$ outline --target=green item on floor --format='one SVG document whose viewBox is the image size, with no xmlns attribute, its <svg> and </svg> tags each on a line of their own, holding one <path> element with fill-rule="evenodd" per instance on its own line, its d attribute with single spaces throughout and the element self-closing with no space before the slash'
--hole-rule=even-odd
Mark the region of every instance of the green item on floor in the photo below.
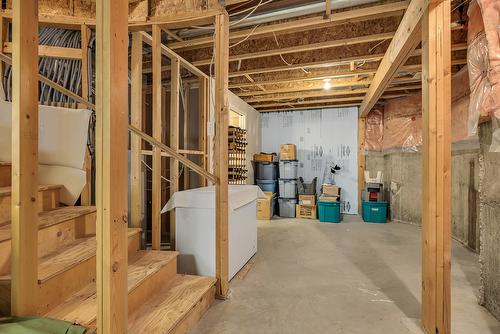
<svg viewBox="0 0 500 334">
<path fill-rule="evenodd" d="M 0 318 L 0 333 L 3 334 L 72 334 L 85 334 L 86 328 L 81 326 L 75 325 L 69 322 L 39 317 L 13 317 L 11 318 Z"/>
</svg>

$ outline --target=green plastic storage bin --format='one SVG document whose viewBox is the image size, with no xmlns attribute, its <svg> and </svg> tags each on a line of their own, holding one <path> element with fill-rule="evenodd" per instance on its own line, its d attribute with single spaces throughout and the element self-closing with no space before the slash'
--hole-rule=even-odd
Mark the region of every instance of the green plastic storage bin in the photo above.
<svg viewBox="0 0 500 334">
<path fill-rule="evenodd" d="M 319 221 L 322 222 L 340 223 L 340 202 L 318 202 L 318 209 Z"/>
<path fill-rule="evenodd" d="M 362 217 L 364 222 L 371 223 L 386 223 L 387 212 L 388 202 L 374 202 L 362 201 Z"/>
</svg>

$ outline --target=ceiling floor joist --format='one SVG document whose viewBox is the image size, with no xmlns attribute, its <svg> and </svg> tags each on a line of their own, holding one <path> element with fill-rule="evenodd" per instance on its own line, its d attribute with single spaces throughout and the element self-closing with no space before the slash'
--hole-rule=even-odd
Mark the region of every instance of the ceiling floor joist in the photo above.
<svg viewBox="0 0 500 334">
<path fill-rule="evenodd" d="M 361 117 L 365 117 L 376 103 L 379 98 L 400 67 L 404 64 L 412 52 L 418 45 L 421 41 L 421 20 L 430 0 L 412 0 L 398 28 L 394 37 L 381 62 L 363 102 L 360 108 L 360 113 Z"/>
<path fill-rule="evenodd" d="M 394 3 L 379 5 L 335 13 L 326 19 L 323 15 L 306 18 L 301 18 L 294 20 L 265 25 L 254 28 L 240 30 L 230 32 L 230 42 L 238 42 L 244 39 L 254 39 L 272 36 L 273 33 L 277 35 L 287 33 L 292 33 L 348 23 L 399 15 L 408 7 L 409 1 L 401 1 Z M 213 43 L 213 36 L 211 35 L 172 43 L 168 46 L 173 49 L 182 49 L 185 51 L 192 49 L 207 47 Z"/>
</svg>

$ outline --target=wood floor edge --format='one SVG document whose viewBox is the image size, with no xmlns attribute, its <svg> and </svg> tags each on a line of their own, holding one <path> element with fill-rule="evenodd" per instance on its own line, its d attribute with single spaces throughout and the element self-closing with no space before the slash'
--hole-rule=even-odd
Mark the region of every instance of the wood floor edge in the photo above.
<svg viewBox="0 0 500 334">
<path fill-rule="evenodd" d="M 208 310 L 215 301 L 215 294 L 216 290 L 215 283 L 206 290 L 202 296 L 198 301 L 179 321 L 171 330 L 166 333 L 171 334 L 184 334 L 189 333 L 190 330 L 194 328 L 194 327 Z"/>
</svg>

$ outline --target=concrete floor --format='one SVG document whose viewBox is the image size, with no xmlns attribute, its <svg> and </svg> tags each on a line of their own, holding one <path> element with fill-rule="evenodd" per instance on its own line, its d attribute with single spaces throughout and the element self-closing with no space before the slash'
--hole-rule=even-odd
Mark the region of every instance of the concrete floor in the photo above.
<svg viewBox="0 0 500 334">
<path fill-rule="evenodd" d="M 330 224 L 307 220 L 289 219 L 279 219 L 259 222 L 258 252 L 252 260 L 249 272 L 243 271 L 231 281 L 231 295 L 229 300 L 224 302 L 217 301 L 198 324 L 192 333 L 253 333 L 316 333 L 387 334 L 422 333 L 419 327 L 420 305 L 420 231 L 416 226 L 396 223 L 382 224 L 365 224 L 356 216 L 345 216 L 343 224 Z M 500 323 L 482 307 L 477 304 L 477 293 L 479 285 L 478 257 L 454 241 L 453 246 L 452 281 L 452 334 L 500 334 Z"/>
</svg>

